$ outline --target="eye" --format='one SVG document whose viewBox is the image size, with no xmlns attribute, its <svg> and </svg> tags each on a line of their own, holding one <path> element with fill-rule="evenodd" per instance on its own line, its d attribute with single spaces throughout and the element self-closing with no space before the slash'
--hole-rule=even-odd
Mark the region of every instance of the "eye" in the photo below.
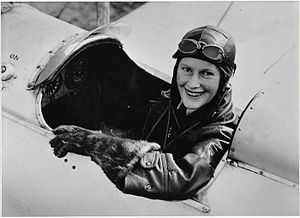
<svg viewBox="0 0 300 218">
<path fill-rule="evenodd" d="M 209 77 L 214 76 L 214 73 L 210 71 L 201 71 L 203 72 L 199 73 L 205 77 Z"/>
<path fill-rule="evenodd" d="M 186 66 L 181 66 L 181 68 L 184 72 L 189 73 L 193 72 L 192 71 L 192 69 Z"/>
</svg>

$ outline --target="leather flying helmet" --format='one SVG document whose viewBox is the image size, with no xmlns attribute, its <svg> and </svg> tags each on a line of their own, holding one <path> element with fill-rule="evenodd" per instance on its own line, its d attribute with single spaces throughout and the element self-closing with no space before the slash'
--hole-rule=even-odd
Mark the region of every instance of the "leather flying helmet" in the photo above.
<svg viewBox="0 0 300 218">
<path fill-rule="evenodd" d="M 186 57 L 191 57 L 207 61 L 211 63 L 216 65 L 221 72 L 223 72 L 226 81 L 233 76 L 236 69 L 236 64 L 234 63 L 236 52 L 236 48 L 234 40 L 230 34 L 219 28 L 211 25 L 207 25 L 205 26 L 199 27 L 191 30 L 185 34 L 181 41 L 178 45 L 178 49 L 172 57 L 176 59 Z"/>
</svg>

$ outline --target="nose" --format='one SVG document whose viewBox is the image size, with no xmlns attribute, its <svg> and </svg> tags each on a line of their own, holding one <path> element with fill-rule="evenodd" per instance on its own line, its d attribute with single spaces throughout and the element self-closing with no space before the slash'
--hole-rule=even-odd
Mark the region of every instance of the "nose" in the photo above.
<svg viewBox="0 0 300 218">
<path fill-rule="evenodd" d="M 193 74 L 189 79 L 188 84 L 187 82 L 188 88 L 189 88 L 193 89 L 198 88 L 201 86 L 201 81 L 197 73 L 193 73 Z"/>
</svg>

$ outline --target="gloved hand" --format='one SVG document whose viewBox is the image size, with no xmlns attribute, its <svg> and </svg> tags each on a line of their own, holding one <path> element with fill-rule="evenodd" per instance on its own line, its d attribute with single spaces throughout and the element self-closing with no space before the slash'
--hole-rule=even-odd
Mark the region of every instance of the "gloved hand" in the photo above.
<svg viewBox="0 0 300 218">
<path fill-rule="evenodd" d="M 68 125 L 64 125 L 54 128 L 53 133 L 57 136 L 51 140 L 50 143 L 52 148 L 54 148 L 54 154 L 58 157 L 60 158 L 65 156 L 68 152 L 72 152 L 78 154 L 85 155 L 89 155 L 88 150 L 89 147 L 87 145 L 89 141 L 88 136 L 100 134 L 100 132 L 93 131 L 82 128 L 77 126 L 72 125 L 66 126 Z"/>
<path fill-rule="evenodd" d="M 54 148 L 54 154 L 60 158 L 65 156 L 69 152 L 90 156 L 93 161 L 100 166 L 112 182 L 118 185 L 120 180 L 124 178 L 133 168 L 135 163 L 137 163 L 143 156 L 147 152 L 160 149 L 160 144 L 139 140 L 135 140 L 124 138 L 109 136 L 99 132 L 92 131 L 75 126 L 61 126 L 52 131 L 57 136 L 50 141 L 51 147 Z"/>
</svg>

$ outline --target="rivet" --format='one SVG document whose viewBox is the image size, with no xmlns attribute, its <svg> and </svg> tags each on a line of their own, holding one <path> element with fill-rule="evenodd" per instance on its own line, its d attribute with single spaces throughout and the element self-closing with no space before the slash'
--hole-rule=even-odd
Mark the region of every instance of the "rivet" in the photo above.
<svg viewBox="0 0 300 218">
<path fill-rule="evenodd" d="M 72 166 L 72 169 L 75 170 L 76 168 L 76 166 Z"/>
<path fill-rule="evenodd" d="M 241 128 L 238 128 L 238 131 L 241 131 Z"/>
<path fill-rule="evenodd" d="M 149 184 L 145 186 L 146 191 L 147 190 L 151 190 L 151 188 L 152 188 L 150 184 Z"/>
<path fill-rule="evenodd" d="M 238 167 L 238 163 L 231 160 L 228 160 L 228 162 L 231 166 Z"/>
<path fill-rule="evenodd" d="M 64 159 L 64 162 L 68 162 L 68 159 Z"/>
<path fill-rule="evenodd" d="M 251 111 L 253 108 L 254 107 L 250 107 Z"/>
<path fill-rule="evenodd" d="M 39 68 L 38 69 L 42 66 L 39 65 L 35 68 Z"/>
<path fill-rule="evenodd" d="M 1 73 L 4 73 L 6 70 L 7 69 L 6 66 L 2 66 L 1 69 Z"/>
<path fill-rule="evenodd" d="M 203 211 L 201 212 L 208 213 L 210 212 L 210 209 L 206 206 L 202 206 L 201 210 Z"/>
</svg>

